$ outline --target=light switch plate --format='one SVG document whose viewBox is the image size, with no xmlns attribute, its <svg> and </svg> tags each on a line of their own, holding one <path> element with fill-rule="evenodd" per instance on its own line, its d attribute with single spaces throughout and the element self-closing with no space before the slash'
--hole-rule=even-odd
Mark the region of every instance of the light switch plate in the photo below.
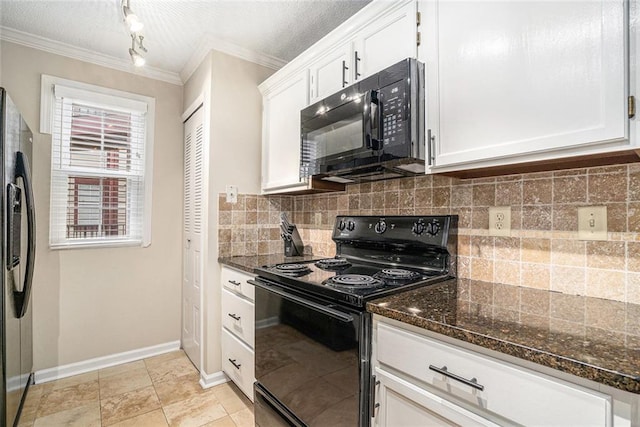
<svg viewBox="0 0 640 427">
<path fill-rule="evenodd" d="M 238 189 L 238 187 L 233 185 L 227 185 L 226 188 L 226 202 L 234 204 L 237 203 Z"/>
<path fill-rule="evenodd" d="M 578 207 L 578 238 L 581 240 L 607 240 L 608 236 L 607 223 L 607 206 L 588 206 L 586 207 Z"/>
<path fill-rule="evenodd" d="M 511 236 L 511 206 L 500 206 L 498 207 L 489 207 L 489 236 Z"/>
</svg>

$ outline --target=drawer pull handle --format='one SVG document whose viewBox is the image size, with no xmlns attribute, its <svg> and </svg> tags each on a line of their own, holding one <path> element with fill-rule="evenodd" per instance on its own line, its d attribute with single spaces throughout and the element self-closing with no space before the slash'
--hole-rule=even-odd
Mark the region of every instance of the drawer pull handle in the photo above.
<svg viewBox="0 0 640 427">
<path fill-rule="evenodd" d="M 236 315 L 237 314 L 228 313 L 228 316 L 232 318 L 237 321 L 240 321 L 241 319 L 241 317 Z"/>
<path fill-rule="evenodd" d="M 228 358 L 229 362 L 237 369 L 239 370 L 241 368 L 241 364 L 237 363 L 236 364 L 236 359 L 234 359 Z"/>
<path fill-rule="evenodd" d="M 429 365 L 429 369 L 448 377 L 463 383 L 478 390 L 482 391 L 484 390 L 484 386 L 478 383 L 475 377 L 469 380 L 465 378 L 449 372 L 446 366 L 439 368 L 433 365 Z"/>
<path fill-rule="evenodd" d="M 240 286 L 241 284 L 240 282 L 232 280 L 228 280 L 228 282 L 235 286 Z"/>
</svg>

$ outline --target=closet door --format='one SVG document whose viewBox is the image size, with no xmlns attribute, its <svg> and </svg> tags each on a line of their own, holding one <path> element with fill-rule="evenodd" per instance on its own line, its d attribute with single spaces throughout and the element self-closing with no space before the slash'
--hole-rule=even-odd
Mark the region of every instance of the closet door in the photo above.
<svg viewBox="0 0 640 427">
<path fill-rule="evenodd" d="M 181 340 L 184 351 L 199 370 L 201 365 L 201 323 L 202 313 L 201 309 L 203 266 L 202 262 L 203 204 L 203 166 L 204 120 L 203 108 L 201 106 L 195 113 L 190 116 L 184 124 L 184 168 L 183 257 L 182 312 L 182 327 Z"/>
</svg>

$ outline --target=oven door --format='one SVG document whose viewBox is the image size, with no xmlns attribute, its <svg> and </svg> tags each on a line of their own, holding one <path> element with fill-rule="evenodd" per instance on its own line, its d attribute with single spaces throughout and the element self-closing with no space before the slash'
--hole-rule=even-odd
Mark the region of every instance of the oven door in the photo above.
<svg viewBox="0 0 640 427">
<path fill-rule="evenodd" d="M 254 281 L 256 322 L 255 348 L 256 400 L 256 422 L 263 427 L 279 424 L 267 420 L 274 420 L 273 413 L 280 413 L 281 425 L 336 426 L 365 426 L 369 424 L 368 393 L 360 390 L 368 390 L 370 371 L 370 316 L 365 312 L 346 308 L 306 296 L 259 277 Z M 362 339 L 364 332 L 368 338 Z"/>
<path fill-rule="evenodd" d="M 349 92 L 333 95 L 346 97 L 338 105 L 332 106 L 333 97 L 309 107 L 301 112 L 301 135 L 302 139 L 301 156 L 301 176 L 309 176 L 343 170 L 378 162 L 382 145 L 380 106 L 377 91 L 369 90 L 362 94 Z"/>
</svg>

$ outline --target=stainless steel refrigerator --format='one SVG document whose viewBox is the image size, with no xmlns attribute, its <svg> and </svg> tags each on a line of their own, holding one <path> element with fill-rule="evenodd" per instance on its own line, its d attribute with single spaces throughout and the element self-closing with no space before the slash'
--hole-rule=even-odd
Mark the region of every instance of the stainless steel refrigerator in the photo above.
<svg viewBox="0 0 640 427">
<path fill-rule="evenodd" d="M 30 165 L 32 150 L 32 133 L 5 90 L 0 87 L 0 163 L 2 180 L 0 214 L 2 229 L 2 274 L 0 274 L 2 288 L 0 310 L 1 331 L 0 354 L 2 368 L 0 374 L 2 385 L 0 389 L 0 425 L 13 426 L 17 425 L 21 410 L 29 385 L 32 381 L 33 350 L 32 341 L 32 317 L 30 303 L 30 298 L 35 257 L 35 216 L 31 182 Z"/>
</svg>

